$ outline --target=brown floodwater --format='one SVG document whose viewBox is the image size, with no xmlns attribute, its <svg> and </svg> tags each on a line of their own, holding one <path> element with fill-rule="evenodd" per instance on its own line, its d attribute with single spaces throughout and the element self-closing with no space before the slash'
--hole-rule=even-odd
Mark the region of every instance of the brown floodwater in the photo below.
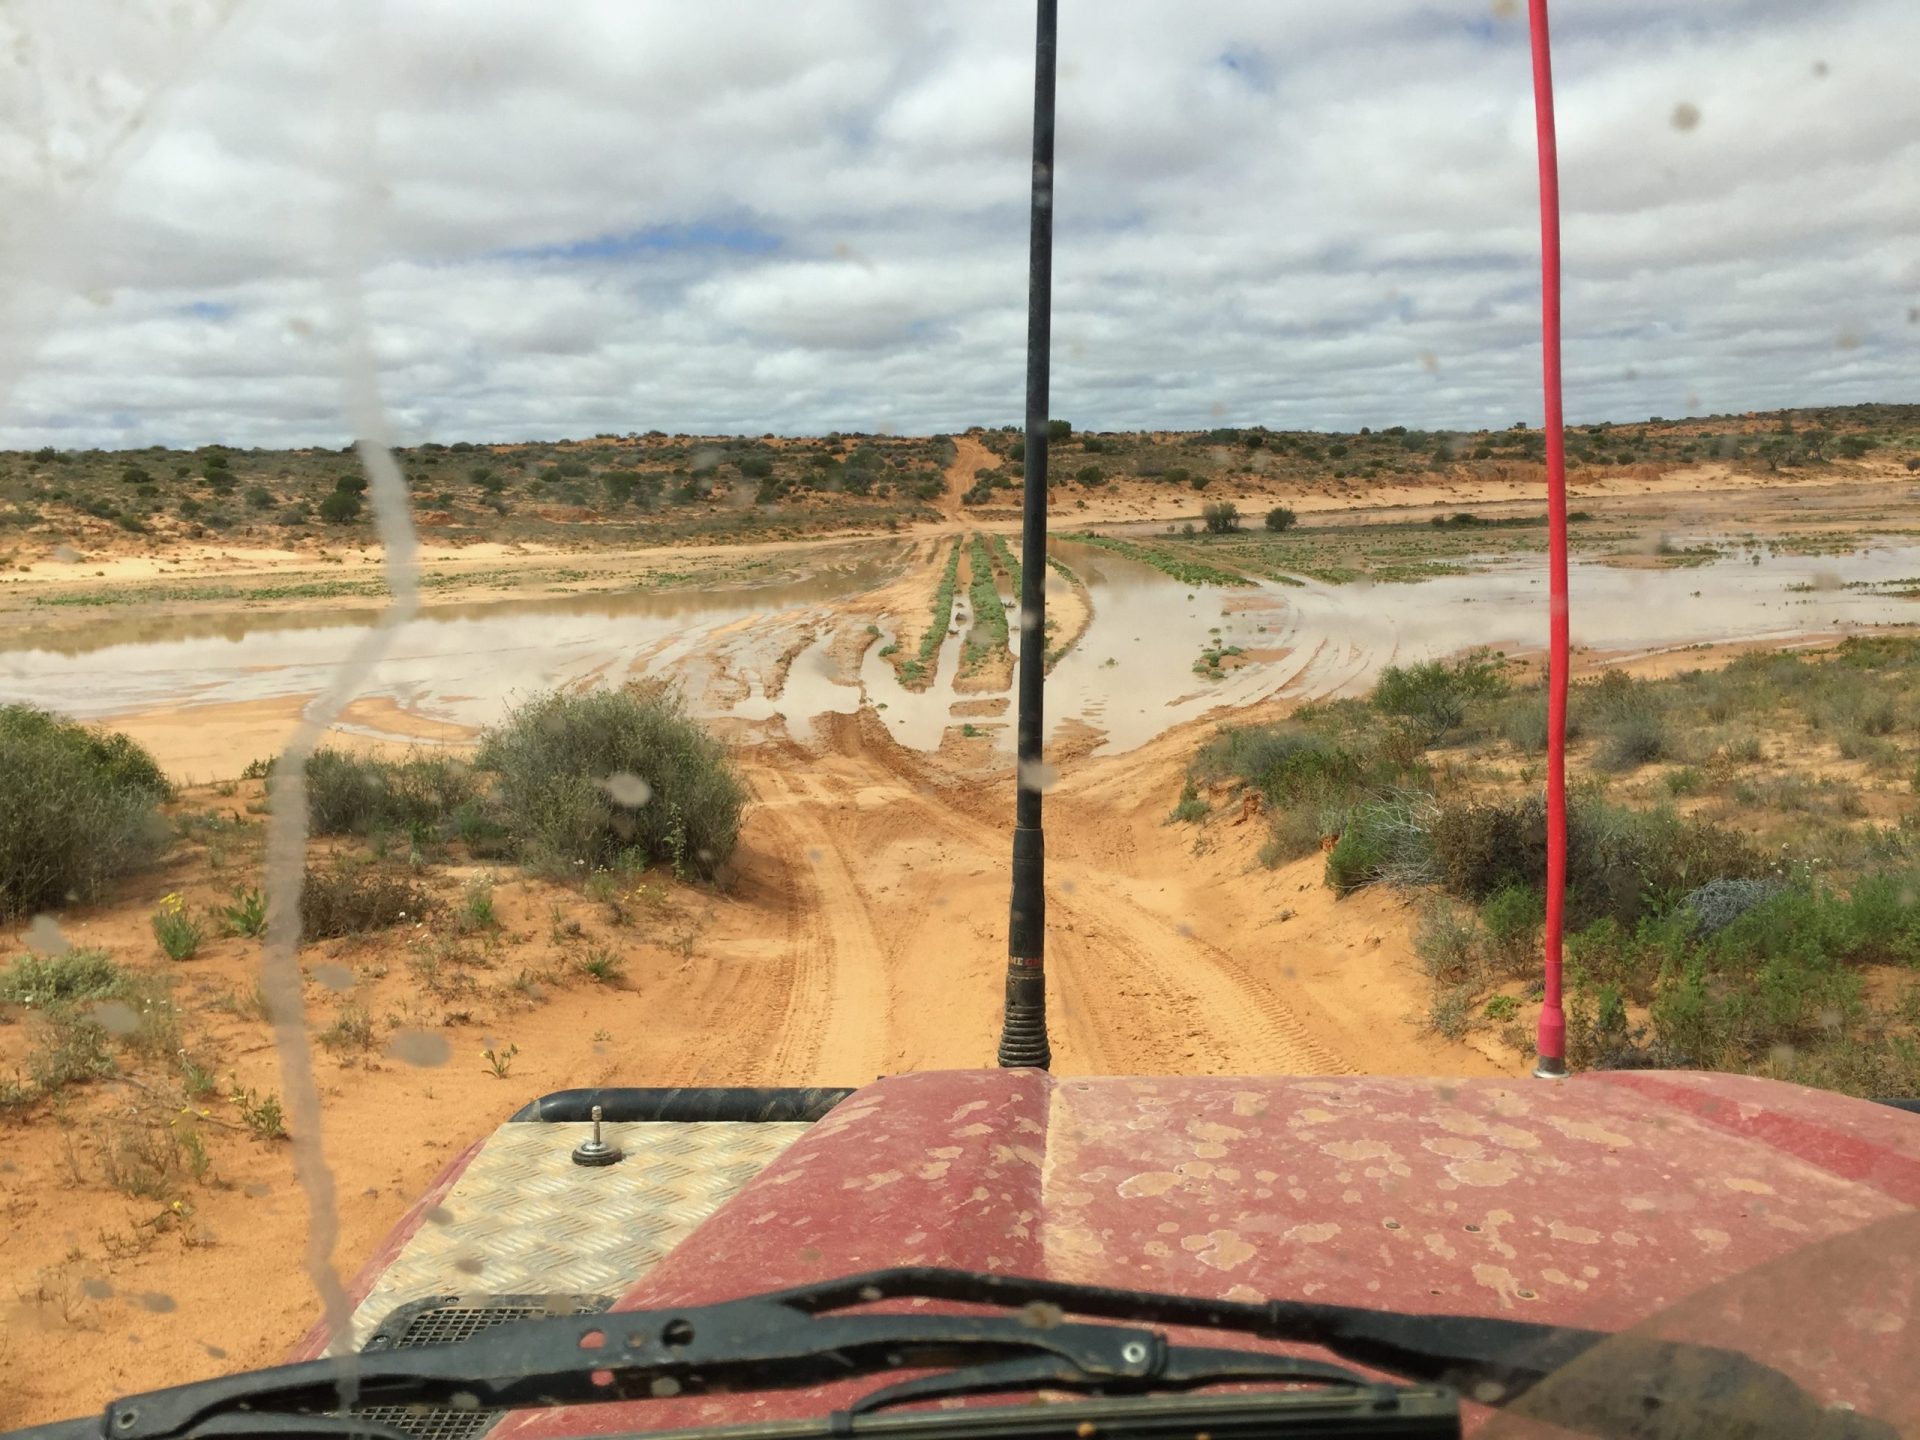
<svg viewBox="0 0 1920 1440">
<path fill-rule="evenodd" d="M 361 693 L 427 720 L 474 727 L 495 720 L 516 695 L 644 675 L 676 678 L 701 715 L 780 723 L 804 739 L 819 716 L 873 706 L 903 745 L 930 751 L 950 728 L 972 722 L 1004 751 L 1012 748 L 1011 716 L 981 717 L 980 695 L 955 692 L 963 636 L 978 620 L 961 594 L 928 689 L 907 691 L 878 651 L 893 638 L 897 617 L 858 604 L 898 572 L 905 549 L 884 541 L 862 557 L 797 580 L 754 586 L 509 598 L 435 607 L 395 630 L 389 649 Z M 1479 646 L 1531 650 L 1547 636 L 1544 558 L 1505 559 L 1484 573 L 1407 583 L 1216 588 L 1184 585 L 1145 565 L 1084 544 L 1056 541 L 1053 549 L 1084 581 L 1094 604 L 1091 625 L 1049 675 L 1046 704 L 1050 734 L 1070 719 L 1099 730 L 1106 751 L 1130 750 L 1179 722 L 1277 696 L 1324 697 L 1363 691 L 1382 668 Z M 171 630 L 165 614 L 140 617 L 138 638 L 128 638 L 119 619 L 53 647 L 0 650 L 0 699 L 25 700 L 83 718 L 316 694 L 379 611 L 356 606 L 319 613 L 182 617 Z M 1705 642 L 1776 639 L 1911 622 L 1915 601 L 1893 592 L 1898 582 L 1920 575 L 1920 547 L 1873 547 L 1840 557 L 1742 551 L 1697 567 L 1658 569 L 1575 563 L 1570 581 L 1575 643 L 1594 649 L 1643 653 Z M 834 634 L 848 623 L 877 630 L 854 673 L 843 673 L 833 654 Z M 1193 668 L 1208 647 L 1239 647 L 1213 679 Z M 1020 633 L 1011 595 L 1002 594 L 1015 651 Z"/>
</svg>

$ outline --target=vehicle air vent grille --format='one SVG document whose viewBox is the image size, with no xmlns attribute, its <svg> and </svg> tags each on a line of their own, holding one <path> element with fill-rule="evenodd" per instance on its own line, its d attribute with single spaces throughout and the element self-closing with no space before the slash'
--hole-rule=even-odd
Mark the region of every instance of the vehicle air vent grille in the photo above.
<svg viewBox="0 0 1920 1440">
<path fill-rule="evenodd" d="M 362 1351 L 412 1348 L 458 1342 L 501 1324 L 553 1314 L 597 1314 L 609 1309 L 612 1297 L 593 1295 L 529 1295 L 483 1296 L 436 1296 L 397 1307 L 368 1340 Z M 494 1425 L 503 1412 L 491 1410 L 462 1410 L 442 1407 L 366 1406 L 353 1408 L 353 1415 L 421 1440 L 475 1440 Z"/>
</svg>

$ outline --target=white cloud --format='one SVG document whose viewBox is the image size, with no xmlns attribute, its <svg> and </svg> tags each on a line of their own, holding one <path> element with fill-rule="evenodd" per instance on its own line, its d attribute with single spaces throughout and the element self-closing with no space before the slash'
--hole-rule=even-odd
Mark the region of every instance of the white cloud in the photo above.
<svg viewBox="0 0 1920 1440">
<path fill-rule="evenodd" d="M 375 44 L 339 28 L 334 7 L 255 0 L 227 24 L 225 0 L 24 0 L 15 30 L 35 37 L 17 64 L 0 145 L 0 261 L 8 278 L 0 444 L 338 443 L 341 336 L 330 278 L 355 225 L 383 395 L 410 438 L 513 437 L 637 429 L 929 429 L 1017 420 L 1022 400 L 1032 10 L 1026 0 L 675 3 L 392 0 Z M 1387 0 L 1359 7 L 1293 0 L 1064 0 L 1060 97 L 1055 410 L 1082 425 L 1467 425 L 1539 418 L 1533 122 L 1524 26 L 1482 0 Z M 1920 304 L 1920 12 L 1907 0 L 1843 0 L 1813 10 L 1781 0 L 1590 0 L 1557 16 L 1571 418 L 1911 397 Z M 372 173 L 343 136 L 341 97 L 372 96 Z"/>
</svg>

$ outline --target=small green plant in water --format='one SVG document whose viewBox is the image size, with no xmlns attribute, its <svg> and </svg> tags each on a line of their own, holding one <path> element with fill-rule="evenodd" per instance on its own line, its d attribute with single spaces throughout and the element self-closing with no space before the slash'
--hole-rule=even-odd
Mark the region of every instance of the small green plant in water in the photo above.
<svg viewBox="0 0 1920 1440">
<path fill-rule="evenodd" d="M 170 960 L 183 961 L 192 958 L 197 952 L 204 937 L 203 927 L 188 913 L 180 894 L 174 893 L 163 897 L 152 918 L 152 928 L 163 951 Z"/>
</svg>

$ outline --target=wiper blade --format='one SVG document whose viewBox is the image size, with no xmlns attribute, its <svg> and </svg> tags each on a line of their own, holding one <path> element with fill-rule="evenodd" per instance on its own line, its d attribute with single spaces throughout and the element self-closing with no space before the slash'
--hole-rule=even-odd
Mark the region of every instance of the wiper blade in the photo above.
<svg viewBox="0 0 1920 1440">
<path fill-rule="evenodd" d="M 1506 1404 L 1610 1337 L 1598 1332 L 1479 1317 L 1426 1316 L 1279 1300 L 1247 1303 L 909 1266 L 714 1304 L 520 1321 L 453 1343 L 272 1368 L 129 1397 L 109 1406 L 86 1440 L 187 1440 L 233 1429 L 231 1418 L 320 1414 L 337 1409 L 343 1365 L 352 1365 L 355 1404 L 500 1410 L 653 1398 L 677 1394 L 793 1388 L 900 1370 L 937 1371 L 863 1398 L 861 1410 L 939 1397 L 1045 1387 L 1127 1396 L 1246 1381 L 1306 1384 L 1390 1397 L 1395 1391 L 1338 1366 L 1296 1356 L 1178 1346 L 1142 1324 L 1207 1328 L 1320 1347 L 1344 1359 L 1415 1380 L 1442 1383 Z M 1766 1386 L 1783 1434 L 1891 1435 L 1866 1418 L 1823 1411 L 1786 1377 L 1733 1351 L 1631 1340 L 1650 1377 L 1712 1377 L 1700 1394 L 1667 1382 L 1651 1398 L 1634 1394 L 1641 1369 L 1608 1367 L 1620 1400 L 1564 1417 L 1583 1430 L 1640 1436 L 1712 1433 L 1713 1401 L 1755 1383 Z M 855 1307 L 907 1298 L 993 1306 L 997 1313 L 876 1312 Z M 1067 1314 L 1135 1324 L 1069 1322 Z M 60 1440 L 80 1440 L 71 1424 L 59 1428 Z M 1553 1419 L 1550 1405 L 1529 1412 Z"/>
</svg>

